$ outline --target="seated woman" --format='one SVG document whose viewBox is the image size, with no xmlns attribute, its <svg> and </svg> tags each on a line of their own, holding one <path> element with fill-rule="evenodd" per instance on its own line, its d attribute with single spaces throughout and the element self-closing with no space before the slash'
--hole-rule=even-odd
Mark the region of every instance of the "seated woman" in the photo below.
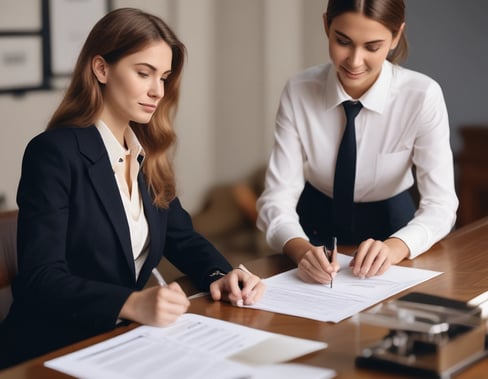
<svg viewBox="0 0 488 379">
<path fill-rule="evenodd" d="M 191 279 L 202 290 L 210 290 L 213 300 L 226 300 L 236 305 L 251 304 L 262 296 L 265 287 L 257 276 L 239 269 L 233 270 L 230 264 L 210 243 L 194 230 L 191 219 L 176 196 L 174 174 L 168 152 L 175 140 L 172 122 L 178 99 L 185 49 L 170 28 L 159 18 L 136 9 L 122 8 L 108 13 L 93 27 L 80 53 L 69 88 L 45 131 L 31 141 L 25 151 L 17 199 L 19 207 L 18 232 L 18 274 L 13 285 L 14 302 L 6 319 L 0 328 L 0 367 L 5 367 L 109 330 L 125 320 L 161 327 L 173 322 L 189 308 L 189 301 L 177 283 L 144 288 L 152 271 L 164 256 Z"/>
</svg>

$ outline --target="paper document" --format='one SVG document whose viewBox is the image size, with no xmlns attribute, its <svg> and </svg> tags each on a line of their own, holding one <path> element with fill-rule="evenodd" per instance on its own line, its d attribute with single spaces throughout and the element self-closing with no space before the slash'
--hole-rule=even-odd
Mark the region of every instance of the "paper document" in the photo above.
<svg viewBox="0 0 488 379">
<path fill-rule="evenodd" d="M 173 324 L 164 328 L 141 326 L 123 334 L 81 350 L 44 362 L 45 366 L 81 378 L 97 378 L 112 379 L 134 378 L 138 379 L 149 378 L 249 378 L 260 377 L 258 371 L 269 369 L 273 365 L 325 348 L 327 343 L 291 337 L 259 330 L 228 322 L 194 314 L 184 314 Z M 331 378 L 334 371 L 297 365 L 294 369 L 314 373 L 316 378 Z M 317 372 L 323 376 L 316 376 Z"/>
<path fill-rule="evenodd" d="M 285 363 L 279 364 L 265 365 L 254 368 L 249 378 L 256 379 L 325 379 L 334 378 L 336 374 L 335 370 L 303 365 L 304 364 Z"/>
<path fill-rule="evenodd" d="M 334 278 L 332 289 L 329 285 L 305 283 L 297 277 L 297 269 L 293 269 L 283 273 L 264 279 L 266 290 L 262 299 L 255 304 L 247 307 L 329 322 L 339 322 L 344 319 L 350 317 L 371 306 L 397 293 L 441 274 L 435 271 L 397 266 L 391 266 L 384 275 L 361 279 L 352 274 L 349 264 L 352 258 L 343 254 L 337 254 L 341 269 Z"/>
</svg>

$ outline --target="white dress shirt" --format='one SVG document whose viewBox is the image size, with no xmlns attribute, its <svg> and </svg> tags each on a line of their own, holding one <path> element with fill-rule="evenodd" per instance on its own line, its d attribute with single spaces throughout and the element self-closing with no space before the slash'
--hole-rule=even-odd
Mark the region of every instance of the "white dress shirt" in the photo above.
<svg viewBox="0 0 488 379">
<path fill-rule="evenodd" d="M 410 250 L 410 259 L 419 255 L 448 233 L 454 225 L 458 203 L 454 187 L 453 160 L 449 139 L 449 127 L 447 111 L 441 88 L 435 81 L 424 75 L 385 61 L 380 75 L 372 87 L 359 99 L 352 99 L 343 88 L 332 65 L 322 65 L 309 68 L 288 81 L 283 91 L 276 119 L 275 140 L 270 159 L 265 182 L 265 189 L 257 203 L 259 214 L 257 226 L 266 233 L 267 241 L 273 249 L 280 251 L 288 240 L 299 237 L 309 240 L 299 223 L 296 206 L 306 181 L 332 198 L 335 167 L 338 149 L 345 125 L 345 117 L 341 102 L 348 100 L 360 100 L 363 106 L 355 122 L 357 145 L 357 161 L 354 198 L 355 202 L 369 202 L 387 199 L 411 187 L 414 182 L 412 166 L 416 167 L 417 186 L 422 199 L 413 219 L 404 227 L 392 234 L 405 242 Z"/>
<path fill-rule="evenodd" d="M 140 165 L 137 159 L 139 155 L 144 155 L 144 151 L 132 129 L 127 127 L 124 137 L 128 150 L 120 144 L 107 125 L 102 120 L 96 121 L 96 126 L 101 135 L 102 139 L 107 150 L 121 196 L 129 227 L 131 244 L 134 259 L 136 278 L 137 279 L 148 254 L 149 248 L 149 231 L 139 190 L 137 178 L 140 169 Z M 130 169 L 131 191 L 129 189 L 125 176 L 126 159 L 130 159 Z"/>
</svg>

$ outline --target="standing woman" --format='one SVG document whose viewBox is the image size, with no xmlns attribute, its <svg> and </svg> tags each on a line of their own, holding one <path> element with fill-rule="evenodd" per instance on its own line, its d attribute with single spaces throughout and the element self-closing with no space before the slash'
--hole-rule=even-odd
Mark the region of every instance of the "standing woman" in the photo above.
<svg viewBox="0 0 488 379">
<path fill-rule="evenodd" d="M 190 216 L 182 207 L 176 195 L 170 151 L 176 141 L 172 123 L 177 104 L 185 51 L 184 46 L 161 19 L 136 9 L 122 8 L 108 13 L 93 27 L 80 53 L 69 88 L 45 131 L 30 142 L 25 151 L 17 199 L 19 208 L 18 235 L 18 275 L 13 285 L 14 302 L 0 332 L 0 367 L 8 366 L 111 329 L 125 319 L 148 325 L 163 326 L 173 322 L 188 309 L 189 301 L 177 283 L 143 289 L 152 272 L 164 255 L 179 269 L 188 275 L 201 290 L 210 290 L 213 299 L 229 301 L 236 305 L 251 304 L 262 296 L 264 286 L 257 276 L 233 268 L 210 243 L 194 231 Z"/>
<path fill-rule="evenodd" d="M 440 86 L 431 78 L 397 65 L 408 54 L 405 33 L 405 8 L 403 0 L 330 0 L 323 18 L 332 63 L 309 68 L 288 81 L 283 91 L 276 121 L 275 142 L 270 159 L 263 193 L 258 202 L 258 227 L 266 232 L 268 244 L 288 255 L 298 264 L 299 274 L 304 281 L 328 283 L 339 269 L 337 261 L 329 262 L 318 245 L 328 244 L 336 236 L 340 245 L 359 245 L 351 265 L 355 276 L 366 277 L 383 274 L 391 265 L 408 258 L 413 259 L 447 234 L 454 225 L 458 203 L 454 188 L 452 151 L 450 147 L 448 115 Z M 414 167 L 420 200 L 417 208 L 408 191 L 414 184 Z"/>
</svg>

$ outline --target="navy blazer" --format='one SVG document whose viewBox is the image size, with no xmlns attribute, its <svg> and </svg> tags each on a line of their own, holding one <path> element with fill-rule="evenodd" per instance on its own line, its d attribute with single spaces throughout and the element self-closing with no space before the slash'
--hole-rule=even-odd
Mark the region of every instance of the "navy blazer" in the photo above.
<svg viewBox="0 0 488 379">
<path fill-rule="evenodd" d="M 164 256 L 180 270 L 189 276 L 200 289 L 207 290 L 210 282 L 207 274 L 216 269 L 228 272 L 233 268 L 210 243 L 193 229 L 191 218 L 176 197 L 166 210 L 153 206 L 151 193 L 141 172 L 137 178 L 149 227 L 150 249 L 137 281 L 131 247 L 129 228 L 122 202 L 108 155 L 98 130 L 93 126 L 87 128 L 62 128 L 41 133 L 30 142 L 25 151 L 17 197 L 19 208 L 18 231 L 18 275 L 13 284 L 14 303 L 3 327 L 10 348 L 14 343 L 14 357 L 33 356 L 113 328 L 121 308 L 131 293 L 144 287 L 153 269 Z M 0 344 L 5 345 L 5 339 Z"/>
</svg>

